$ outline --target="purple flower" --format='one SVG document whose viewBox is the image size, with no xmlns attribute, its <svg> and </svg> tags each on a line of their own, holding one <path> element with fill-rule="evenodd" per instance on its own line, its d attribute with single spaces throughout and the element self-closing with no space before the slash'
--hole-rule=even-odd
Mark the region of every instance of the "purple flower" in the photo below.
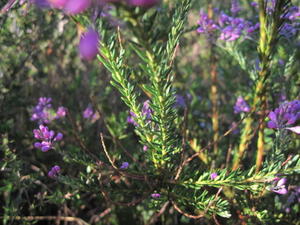
<svg viewBox="0 0 300 225">
<path fill-rule="evenodd" d="M 159 3 L 159 0 L 127 0 L 128 4 L 133 5 L 131 6 L 147 7 L 151 7 Z"/>
<path fill-rule="evenodd" d="M 132 124 L 135 126 L 138 126 L 137 122 L 135 122 L 134 118 L 137 116 L 131 111 L 128 113 L 130 114 L 127 118 L 127 123 Z"/>
<path fill-rule="evenodd" d="M 66 108 L 61 106 L 61 107 L 58 108 L 57 112 L 54 111 L 51 104 L 52 100 L 51 98 L 44 97 L 40 97 L 39 100 L 38 104 L 34 107 L 31 117 L 32 122 L 33 121 L 37 121 L 39 125 L 40 124 L 47 124 L 56 119 L 61 118 L 65 116 L 67 112 L 67 110 Z"/>
<path fill-rule="evenodd" d="M 219 22 L 221 27 L 220 31 L 221 29 L 220 39 L 226 41 L 234 41 L 242 36 L 243 33 L 251 28 L 253 29 L 250 22 L 247 21 L 242 18 L 236 18 L 227 16 L 224 12 L 220 17 Z"/>
<path fill-rule="evenodd" d="M 174 105 L 176 108 L 182 108 L 186 107 L 186 105 L 184 97 L 181 95 L 176 94 L 175 97 L 176 97 L 176 101 Z"/>
<path fill-rule="evenodd" d="M 162 196 L 158 193 L 152 193 L 151 196 L 153 198 L 160 198 Z"/>
<path fill-rule="evenodd" d="M 120 169 L 124 169 L 124 170 L 128 168 L 129 167 L 129 163 L 127 162 L 123 162 L 120 168 Z"/>
<path fill-rule="evenodd" d="M 151 119 L 152 111 L 150 108 L 150 104 L 149 106 L 150 101 L 148 100 L 146 100 L 143 104 L 142 111 L 142 115 L 146 117 L 146 119 L 149 119 L 147 120 Z"/>
<path fill-rule="evenodd" d="M 271 191 L 276 193 L 279 194 L 283 195 L 288 193 L 288 189 L 287 191 L 285 184 L 287 180 L 286 178 L 275 178 L 275 181 L 273 183 L 274 187 L 271 188 Z"/>
<path fill-rule="evenodd" d="M 218 27 L 212 19 L 209 19 L 208 15 L 202 11 L 200 11 L 200 19 L 198 20 L 198 24 L 199 26 L 197 30 L 197 32 L 201 34 L 201 33 L 210 34 L 217 29 L 218 29 Z"/>
<path fill-rule="evenodd" d="M 248 104 L 244 99 L 243 97 L 239 96 L 237 99 L 237 100 L 234 107 L 234 113 L 237 114 L 243 112 L 250 112 L 250 108 Z"/>
<path fill-rule="evenodd" d="M 56 178 L 59 174 L 61 170 L 61 168 L 57 165 L 55 165 L 55 167 L 54 165 L 48 173 L 48 177 L 52 178 Z"/>
<path fill-rule="evenodd" d="M 91 60 L 98 54 L 99 50 L 99 40 L 100 38 L 98 32 L 91 28 L 89 28 L 89 30 L 81 36 L 80 42 L 79 45 L 79 52 L 82 59 L 87 60 Z"/>
<path fill-rule="evenodd" d="M 231 5 L 231 12 L 234 14 L 238 13 L 241 9 L 240 5 L 238 0 L 232 0 Z"/>
<path fill-rule="evenodd" d="M 56 137 L 55 135 L 55 132 L 53 130 L 49 130 L 49 129 L 47 126 L 41 125 L 40 124 L 39 129 L 35 129 L 33 130 L 34 138 L 35 138 L 41 141 L 39 142 L 34 143 L 35 148 L 41 149 L 44 152 L 46 152 L 54 148 L 54 143 L 58 141 L 61 141 L 63 137 L 63 134 L 61 133 L 57 133 Z"/>
<path fill-rule="evenodd" d="M 144 145 L 143 148 L 144 153 L 145 152 L 148 151 L 148 146 Z"/>
<path fill-rule="evenodd" d="M 58 108 L 56 114 L 56 118 L 60 118 L 65 117 L 67 113 L 67 109 L 64 107 L 62 106 Z"/>
<path fill-rule="evenodd" d="M 91 0 L 68 0 L 64 7 L 64 11 L 67 13 L 72 15 L 81 13 L 87 9 L 91 4 Z"/>
<path fill-rule="evenodd" d="M 89 106 L 84 110 L 83 115 L 83 117 L 87 119 L 91 119 L 94 113 L 94 112 L 91 106 Z"/>
<path fill-rule="evenodd" d="M 218 174 L 215 172 L 213 173 L 211 173 L 210 176 L 211 180 L 213 180 L 217 178 Z"/>
<path fill-rule="evenodd" d="M 289 130 L 298 134 L 300 134 L 300 126 L 296 126 L 292 127 L 290 126 L 293 125 L 300 119 L 300 100 L 294 100 L 294 101 L 282 103 L 280 106 L 273 111 L 270 112 L 268 116 L 270 120 L 267 124 L 268 128 L 273 129 L 285 129 Z"/>
</svg>

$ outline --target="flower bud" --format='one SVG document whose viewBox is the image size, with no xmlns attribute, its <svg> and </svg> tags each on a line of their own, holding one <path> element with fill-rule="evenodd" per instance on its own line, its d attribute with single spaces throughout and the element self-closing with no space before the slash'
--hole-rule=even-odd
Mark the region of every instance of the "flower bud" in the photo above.
<svg viewBox="0 0 300 225">
<path fill-rule="evenodd" d="M 94 29 L 90 28 L 87 32 L 83 34 L 80 40 L 79 47 L 79 51 L 81 58 L 87 60 L 91 60 L 98 54 L 99 40 L 99 35 Z"/>
</svg>

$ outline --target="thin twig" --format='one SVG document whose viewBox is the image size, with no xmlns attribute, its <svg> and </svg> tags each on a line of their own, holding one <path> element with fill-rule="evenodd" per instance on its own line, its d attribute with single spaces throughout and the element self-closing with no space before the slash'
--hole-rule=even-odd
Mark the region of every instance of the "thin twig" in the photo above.
<svg viewBox="0 0 300 225">
<path fill-rule="evenodd" d="M 169 201 L 168 201 L 164 203 L 162 207 L 158 212 L 153 215 L 152 216 L 146 224 L 146 225 L 150 225 L 156 223 L 158 219 L 166 210 L 170 203 Z"/>
<path fill-rule="evenodd" d="M 79 225 L 88 225 L 90 224 L 81 219 L 76 217 L 62 216 L 23 216 L 25 217 L 17 216 L 1 216 L 0 219 L 7 218 L 11 220 L 26 221 L 43 220 L 52 220 L 57 221 L 55 220 L 71 222 L 75 222 Z"/>
<path fill-rule="evenodd" d="M 180 209 L 177 204 L 173 201 L 172 202 L 173 207 L 174 205 L 174 209 L 183 215 L 189 218 L 195 219 L 199 219 L 205 216 L 203 215 L 205 214 L 194 215 L 187 213 Z"/>
</svg>

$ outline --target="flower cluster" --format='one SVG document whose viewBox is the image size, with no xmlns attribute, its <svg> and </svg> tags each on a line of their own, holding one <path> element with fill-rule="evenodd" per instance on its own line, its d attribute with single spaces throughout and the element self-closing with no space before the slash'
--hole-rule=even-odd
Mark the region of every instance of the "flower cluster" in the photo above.
<svg viewBox="0 0 300 225">
<path fill-rule="evenodd" d="M 49 129 L 47 126 L 41 125 L 40 124 L 39 129 L 35 129 L 33 130 L 34 138 L 35 138 L 41 141 L 35 143 L 34 146 L 39 149 L 40 149 L 44 152 L 46 152 L 54 148 L 54 146 L 55 142 L 60 141 L 62 140 L 63 136 L 63 134 L 61 133 L 57 133 L 55 136 L 55 132 L 53 130 L 49 130 Z"/>
<path fill-rule="evenodd" d="M 237 100 L 234 106 L 234 113 L 237 114 L 243 112 L 250 112 L 250 107 L 246 101 L 245 101 L 243 97 L 239 96 L 237 99 Z"/>
<path fill-rule="evenodd" d="M 267 124 L 268 128 L 273 129 L 285 129 L 289 130 L 298 134 L 300 134 L 300 126 L 293 126 L 300 118 L 300 100 L 294 100 L 294 101 L 282 103 L 280 106 L 273 111 L 270 112 L 268 116 L 270 120 Z"/>
<path fill-rule="evenodd" d="M 65 107 L 61 106 L 58 108 L 56 112 L 53 109 L 51 103 L 52 99 L 50 98 L 44 97 L 40 97 L 39 100 L 38 104 L 34 107 L 31 117 L 32 122 L 33 121 L 37 121 L 40 124 L 47 124 L 56 119 L 62 118 L 66 116 L 67 110 Z"/>
<path fill-rule="evenodd" d="M 198 22 L 199 27 L 197 28 L 198 33 L 203 33 L 211 35 L 217 32 L 220 40 L 229 41 L 229 42 L 234 41 L 241 37 L 243 34 L 246 37 L 251 33 L 258 29 L 259 24 L 254 24 L 251 22 L 244 19 L 235 15 L 241 10 L 238 0 L 233 0 L 232 3 L 231 11 L 233 15 L 230 16 L 223 12 L 219 13 L 216 9 L 216 20 L 209 18 L 207 14 L 202 11 L 200 13 L 200 18 Z"/>
<path fill-rule="evenodd" d="M 211 35 L 215 32 L 217 32 L 220 40 L 227 41 L 234 41 L 243 36 L 246 38 L 250 36 L 254 31 L 258 30 L 259 26 L 260 26 L 258 21 L 254 22 L 248 21 L 243 18 L 236 16 L 242 9 L 240 5 L 238 0 L 232 0 L 231 13 L 233 14 L 230 16 L 223 12 L 218 13 L 216 9 L 216 20 L 209 18 L 207 14 L 202 11 L 200 13 L 200 18 L 198 22 L 199 27 L 197 28 L 198 33 L 203 33 Z M 285 23 L 281 29 L 280 32 L 281 35 L 287 38 L 294 36 L 300 29 L 300 23 L 296 21 L 300 16 L 300 12 L 299 7 L 295 6 L 289 7 L 288 13 L 284 17 L 291 22 Z M 275 1 L 271 0 L 273 1 L 268 1 L 267 12 L 271 14 L 274 10 L 275 5 Z M 258 8 L 258 4 L 255 2 L 250 3 L 254 8 Z"/>
</svg>

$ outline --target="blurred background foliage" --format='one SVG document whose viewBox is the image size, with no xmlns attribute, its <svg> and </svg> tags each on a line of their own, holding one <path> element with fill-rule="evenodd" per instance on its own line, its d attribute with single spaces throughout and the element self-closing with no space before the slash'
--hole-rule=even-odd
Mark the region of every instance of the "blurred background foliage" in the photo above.
<svg viewBox="0 0 300 225">
<path fill-rule="evenodd" d="M 100 149 L 99 135 L 101 131 L 110 140 L 107 144 L 112 151 L 111 154 L 119 161 L 132 161 L 124 150 L 129 152 L 143 164 L 143 152 L 131 125 L 127 125 L 128 110 L 120 100 L 120 94 L 110 86 L 110 75 L 99 61 L 82 61 L 79 57 L 77 48 L 82 28 L 75 20 L 56 10 L 41 9 L 27 3 L 17 4 L 7 13 L 0 15 L 0 124 L 1 146 L 0 214 L 4 224 L 59 224 L 59 221 L 21 221 L 8 219 L 9 216 L 69 216 L 80 218 L 93 224 L 146 224 L 156 209 L 156 200 L 148 199 L 142 204 L 133 207 L 115 206 L 106 202 L 98 190 L 90 190 L 89 182 L 94 182 L 93 177 L 92 159 L 82 153 L 83 149 L 87 149 L 105 161 Z M 212 139 L 212 127 L 210 119 L 211 107 L 209 97 L 211 81 L 209 71 L 210 49 L 206 38 L 190 30 L 197 22 L 200 8 L 206 9 L 208 4 L 225 11 L 230 8 L 231 1 L 210 1 L 200 0 L 195 2 L 189 17 L 189 24 L 183 37 L 175 62 L 175 79 L 174 86 L 178 94 L 184 96 L 188 109 L 188 133 L 193 138 L 190 142 L 192 151 L 197 151 Z M 233 106 L 237 96 L 244 95 L 246 99 L 253 82 L 234 60 L 226 52 L 219 48 L 214 51 L 218 64 L 217 70 L 219 78 L 220 133 L 223 133 L 230 128 L 232 122 L 240 120 L 233 113 Z M 33 107 L 41 96 L 51 97 L 56 108 L 62 105 L 68 108 L 68 117 L 58 122 L 53 126 L 65 135 L 62 145 L 65 151 L 43 153 L 33 148 L 32 130 L 37 126 L 29 119 Z M 291 100 L 299 96 L 300 78 L 300 66 L 298 62 L 286 74 L 280 64 L 274 65 L 276 71 L 272 88 L 272 108 L 277 107 L 276 100 L 283 90 Z M 191 220 L 177 213 L 171 207 L 168 212 L 160 218 L 156 224 L 213 224 L 212 219 Z M 276 57 L 287 62 L 292 53 L 296 58 L 300 59 L 299 36 L 291 40 L 281 40 Z M 63 166 L 63 174 L 74 178 L 68 185 L 47 178 L 48 169 L 55 164 Z M 246 40 L 239 49 L 249 57 L 251 64 L 255 65 L 256 41 Z M 89 104 L 99 111 L 100 118 L 94 122 L 85 120 L 81 114 Z M 219 145 L 230 149 L 238 139 L 237 135 L 233 134 Z M 247 13 L 244 17 L 253 18 L 257 16 L 250 6 L 250 1 L 242 1 Z M 238 224 L 239 216 L 237 212 L 230 220 L 220 220 L 222 224 Z M 226 153 L 216 161 L 220 167 L 226 167 Z M 299 139 L 291 144 L 291 152 L 299 150 Z M 127 200 L 126 193 L 119 193 L 116 198 L 122 201 Z M 193 168 L 201 170 L 206 168 L 192 163 L 189 169 Z M 185 108 L 179 108 L 180 120 L 184 116 Z M 277 209 L 281 208 L 280 201 L 276 195 Z M 115 182 L 119 183 L 120 177 L 114 176 Z M 90 162 L 85 167 L 80 161 Z M 256 199 L 259 204 L 263 204 L 263 199 Z M 6 2 L 2 0 L 0 4 L 1 9 Z M 268 144 L 270 149 L 272 140 L 271 135 Z M 138 192 L 140 187 L 131 187 Z M 79 180 L 85 180 L 87 185 L 83 184 Z M 251 223 L 259 224 L 255 219 Z M 293 224 L 287 220 L 285 224 Z"/>
</svg>

